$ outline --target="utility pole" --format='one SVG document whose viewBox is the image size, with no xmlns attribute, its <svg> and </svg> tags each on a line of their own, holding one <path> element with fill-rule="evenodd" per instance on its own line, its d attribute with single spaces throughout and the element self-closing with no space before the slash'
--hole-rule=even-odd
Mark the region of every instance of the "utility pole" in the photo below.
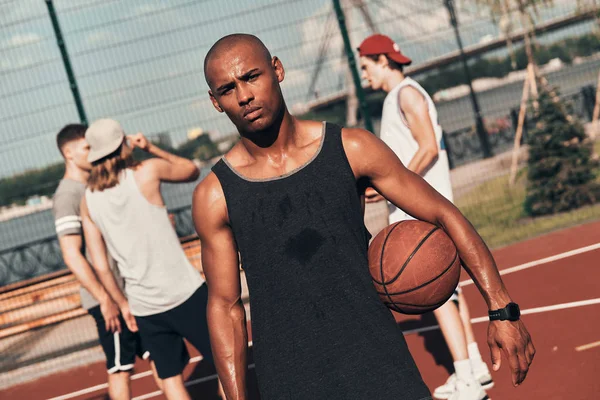
<svg viewBox="0 0 600 400">
<path fill-rule="evenodd" d="M 470 93 L 470 97 L 476 121 L 476 129 L 480 142 L 484 158 L 488 158 L 493 156 L 493 154 L 486 129 L 485 128 L 477 98 L 472 85 L 472 81 L 469 69 L 467 63 L 467 59 L 464 53 L 463 46 L 458 27 L 458 23 L 454 7 L 454 0 L 444 0 L 444 3 L 448 11 L 450 17 L 450 21 L 454 31 L 460 54 L 463 67 Z"/>
<path fill-rule="evenodd" d="M 59 24 L 58 18 L 56 14 L 52 0 L 45 0 L 52 23 L 57 42 L 62 58 L 64 66 L 77 109 L 80 121 L 82 124 L 87 125 L 87 119 L 81 97 L 78 88 L 75 76 L 72 69 L 69 57 Z"/>
<path fill-rule="evenodd" d="M 365 126 L 368 131 L 373 132 L 373 128 L 364 91 L 362 87 L 361 80 L 357 70 L 357 66 L 353 51 L 348 34 L 345 22 L 345 17 L 339 0 L 333 0 L 333 4 L 341 34 L 343 39 L 348 61 L 348 66 L 351 72 L 356 92 Z"/>
</svg>

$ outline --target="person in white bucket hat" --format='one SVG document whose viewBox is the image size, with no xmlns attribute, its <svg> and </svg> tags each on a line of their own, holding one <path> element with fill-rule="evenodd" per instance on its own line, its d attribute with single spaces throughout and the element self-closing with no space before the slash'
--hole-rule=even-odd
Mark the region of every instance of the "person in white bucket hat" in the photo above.
<svg viewBox="0 0 600 400">
<path fill-rule="evenodd" d="M 150 351 L 159 376 L 163 381 L 163 389 L 168 399 L 189 399 L 181 374 L 188 360 L 184 338 L 199 350 L 205 360 L 214 370 L 206 316 L 208 291 L 203 278 L 188 260 L 173 229 L 160 190 L 161 182 L 190 182 L 199 178 L 199 170 L 193 162 L 165 151 L 148 141 L 141 132 L 127 137 L 119 122 L 109 119 L 101 119 L 89 125 L 85 137 L 90 146 L 88 161 L 93 164 L 88 185 L 81 207 L 84 231 L 94 265 L 100 279 L 119 308 L 129 329 L 139 332 L 144 346 Z M 125 294 L 120 290 L 108 268 L 105 246 L 112 257 L 117 261 L 118 269 L 125 282 Z M 155 157 L 141 162 L 134 160 L 131 152 L 135 146 Z"/>
</svg>

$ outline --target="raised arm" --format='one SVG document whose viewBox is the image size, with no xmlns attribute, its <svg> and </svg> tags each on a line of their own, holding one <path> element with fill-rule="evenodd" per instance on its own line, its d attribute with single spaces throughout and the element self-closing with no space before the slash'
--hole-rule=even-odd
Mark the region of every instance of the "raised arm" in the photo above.
<svg viewBox="0 0 600 400">
<path fill-rule="evenodd" d="M 190 160 L 165 151 L 147 140 L 142 133 L 126 137 L 131 145 L 156 156 L 155 158 L 144 161 L 145 166 L 153 171 L 160 181 L 175 182 L 191 182 L 198 178 L 200 173 L 198 167 Z"/>
<path fill-rule="evenodd" d="M 88 250 L 92 260 L 92 264 L 100 280 L 108 293 L 117 304 L 128 327 L 133 333 L 138 330 L 135 319 L 130 312 L 128 303 L 126 298 L 119 287 L 111 270 L 107 256 L 105 243 L 101 233 L 90 217 L 85 198 L 84 196 L 80 205 L 81 212 L 82 224 Z"/>
<path fill-rule="evenodd" d="M 413 136 L 418 145 L 417 151 L 407 166 L 408 169 L 419 175 L 423 175 L 431 163 L 437 159 L 438 155 L 438 147 L 433 126 L 429 114 L 429 107 L 425 98 L 418 90 L 408 85 L 398 92 L 400 109 L 397 111 L 403 113 Z"/>
<path fill-rule="evenodd" d="M 196 230 L 200 238 L 202 250 L 202 263 L 209 291 L 207 310 L 207 316 L 211 342 L 217 372 L 222 383 L 227 399 L 234 400 L 246 399 L 247 343 L 246 317 L 241 295 L 241 289 L 238 252 L 229 222 L 224 195 L 218 179 L 211 172 L 196 188 L 193 196 L 192 215 Z"/>
<path fill-rule="evenodd" d="M 492 255 L 482 239 L 470 223 L 455 206 L 436 191 L 419 176 L 405 168 L 395 154 L 381 141 L 369 132 L 358 129 L 345 129 L 343 133 L 344 148 L 356 178 L 367 177 L 379 192 L 395 205 L 418 219 L 430 222 L 444 229 L 456 245 L 463 265 L 474 281 L 485 300 L 490 310 L 502 308 L 512 301 L 501 279 Z M 525 377 L 535 352 L 531 339 L 521 320 L 513 322 L 509 321 L 494 321 L 489 324 L 488 337 L 495 371 L 499 368 L 501 360 L 500 348 L 508 359 L 513 375 L 513 384 L 518 385 Z"/>
</svg>

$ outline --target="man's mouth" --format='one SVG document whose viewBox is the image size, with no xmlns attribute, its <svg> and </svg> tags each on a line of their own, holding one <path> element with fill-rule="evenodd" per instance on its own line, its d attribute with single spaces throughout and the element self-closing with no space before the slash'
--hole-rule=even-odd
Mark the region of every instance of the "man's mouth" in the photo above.
<svg viewBox="0 0 600 400">
<path fill-rule="evenodd" d="M 259 117 L 261 108 L 262 107 L 252 106 L 245 109 L 243 115 L 244 118 L 249 120 L 253 120 Z"/>
</svg>

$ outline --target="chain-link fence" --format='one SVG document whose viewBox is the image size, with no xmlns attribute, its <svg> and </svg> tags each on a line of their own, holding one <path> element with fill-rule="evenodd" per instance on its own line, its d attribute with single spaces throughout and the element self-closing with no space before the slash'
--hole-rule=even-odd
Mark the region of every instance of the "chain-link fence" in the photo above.
<svg viewBox="0 0 600 400">
<path fill-rule="evenodd" d="M 236 32 L 255 33 L 282 61 L 287 75 L 282 85 L 288 106 L 295 115 L 347 124 L 347 91 L 352 83 L 336 17 L 330 0 L 183 0 L 171 1 L 57 0 L 53 3 L 75 79 L 69 80 L 46 3 L 36 0 L 0 2 L 0 266 L 0 303 L 0 332 L 15 332 L 0 340 L 0 351 L 11 352 L 20 340 L 19 355 L 1 360 L 1 373 L 96 344 L 88 336 L 64 338 L 65 343 L 45 343 L 46 351 L 17 335 L 41 335 L 18 327 L 31 320 L 49 317 L 25 312 L 50 300 L 48 307 L 67 314 L 80 306 L 60 300 L 75 293 L 72 282 L 61 282 L 64 292 L 18 305 L 14 299 L 34 296 L 21 286 L 38 285 L 48 276 L 56 279 L 66 276 L 56 240 L 51 212 L 52 194 L 62 175 L 62 161 L 54 140 L 61 126 L 81 120 L 71 91 L 76 83 L 86 120 L 109 117 L 119 120 L 128 133 L 143 132 L 156 142 L 201 161 L 205 177 L 213 159 L 236 140 L 235 127 L 210 104 L 202 69 L 203 59 L 210 46 L 221 36 Z M 515 36 L 512 54 L 506 49 L 502 21 L 487 8 L 468 0 L 455 1 L 461 36 L 494 158 L 484 160 L 475 127 L 474 114 L 446 4 L 444 0 L 342 0 L 352 47 L 356 47 L 364 37 L 375 31 L 391 36 L 414 62 L 407 72 L 433 95 L 447 142 L 457 203 L 493 247 L 599 216 L 600 211 L 594 206 L 557 217 L 555 224 L 539 224 L 521 211 L 526 182 L 522 172 L 513 188 L 508 187 L 509 158 L 514 139 L 526 63 L 516 10 L 508 10 Z M 533 20 L 544 28 L 535 34 L 536 58 L 544 75 L 574 107 L 574 114 L 584 122 L 592 120 L 599 66 L 600 38 L 594 12 L 585 7 L 594 3 L 555 0 L 551 6 L 539 8 Z M 194 235 L 190 213 L 191 193 L 197 183 L 162 187 L 167 206 L 174 215 L 179 237 Z M 377 134 L 384 94 L 367 92 L 367 99 Z M 529 112 L 524 135 L 536 122 Z M 0 381 L 0 388 L 14 382 Z M 358 109 L 358 125 L 363 123 Z"/>
</svg>

